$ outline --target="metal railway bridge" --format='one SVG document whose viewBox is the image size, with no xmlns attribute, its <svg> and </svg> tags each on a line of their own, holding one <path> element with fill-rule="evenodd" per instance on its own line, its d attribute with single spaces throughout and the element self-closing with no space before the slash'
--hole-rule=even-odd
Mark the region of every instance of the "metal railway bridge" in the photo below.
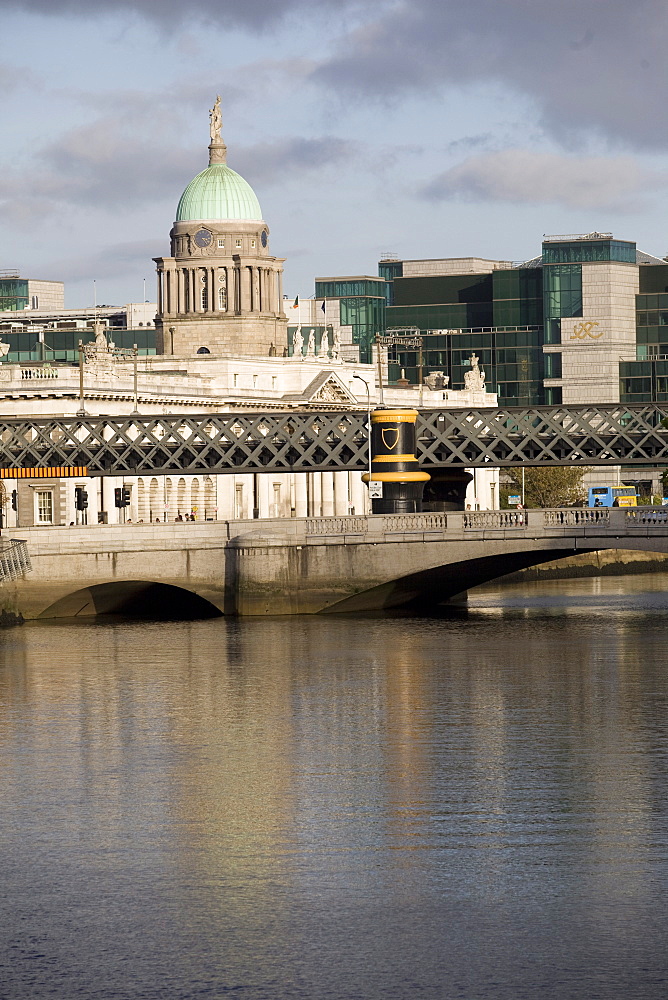
<svg viewBox="0 0 668 1000">
<path fill-rule="evenodd" d="M 253 472 L 303 472 L 364 469 L 368 463 L 367 413 L 356 411 L 294 411 L 261 413 L 129 416 L 84 416 L 0 420 L 0 464 L 6 471 L 39 467 L 86 466 L 88 475 L 195 473 L 207 470 L 219 474 Z M 613 404 L 582 406 L 469 408 L 420 411 L 417 423 L 418 457 L 425 470 L 440 467 L 486 467 L 592 465 L 668 465 L 668 403 L 637 405 Z"/>
</svg>

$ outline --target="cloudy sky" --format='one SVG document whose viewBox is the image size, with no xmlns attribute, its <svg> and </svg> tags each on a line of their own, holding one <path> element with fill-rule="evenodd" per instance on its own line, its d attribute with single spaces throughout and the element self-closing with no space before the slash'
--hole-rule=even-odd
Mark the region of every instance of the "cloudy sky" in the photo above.
<svg viewBox="0 0 668 1000">
<path fill-rule="evenodd" d="M 379 255 L 388 251 L 405 258 L 475 255 L 520 260 L 536 255 L 543 233 L 611 231 L 662 257 L 668 252 L 665 205 L 668 194 L 668 4 L 659 0 L 107 0 L 0 0 L 3 44 L 0 60 L 0 269 L 18 268 L 24 276 L 65 280 L 68 306 L 90 304 L 94 278 L 99 302 L 123 304 L 154 294 L 153 256 L 168 253 L 168 234 L 183 187 L 207 162 L 208 110 L 220 92 L 229 164 L 253 184 L 271 231 L 271 249 L 286 260 L 285 292 L 308 297 L 316 275 L 375 273 Z"/>
</svg>

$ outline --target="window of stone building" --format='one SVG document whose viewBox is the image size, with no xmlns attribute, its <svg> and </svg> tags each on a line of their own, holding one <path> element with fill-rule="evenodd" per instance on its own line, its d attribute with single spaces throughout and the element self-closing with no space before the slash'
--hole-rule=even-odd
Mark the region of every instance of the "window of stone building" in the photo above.
<svg viewBox="0 0 668 1000">
<path fill-rule="evenodd" d="M 253 375 L 252 377 L 253 383 L 253 388 L 255 388 L 257 387 L 257 383 L 258 377 L 257 375 Z"/>
<path fill-rule="evenodd" d="M 217 244 L 218 248 L 223 249 L 224 249 L 225 245 L 225 243 L 224 239 L 219 238 L 217 242 Z"/>
<path fill-rule="evenodd" d="M 235 496 L 234 517 L 237 519 L 243 519 L 243 485 L 235 485 Z"/>
<path fill-rule="evenodd" d="M 235 243 L 235 247 L 238 249 L 242 247 L 242 240 L 240 239 L 236 239 Z"/>
<path fill-rule="evenodd" d="M 272 389 L 276 389 L 277 387 L 277 378 L 276 376 L 272 376 Z"/>
<path fill-rule="evenodd" d="M 53 490 L 38 490 L 36 493 L 36 516 L 37 523 L 48 524 L 53 524 Z"/>
<path fill-rule="evenodd" d="M 273 483 L 273 502 L 272 513 L 273 517 L 280 517 L 281 497 L 281 483 Z"/>
<path fill-rule="evenodd" d="M 238 383 L 238 376 L 237 374 L 233 374 L 233 387 L 237 387 Z"/>
<path fill-rule="evenodd" d="M 256 246 L 256 240 L 252 238 L 250 242 L 251 248 L 255 248 Z"/>
</svg>

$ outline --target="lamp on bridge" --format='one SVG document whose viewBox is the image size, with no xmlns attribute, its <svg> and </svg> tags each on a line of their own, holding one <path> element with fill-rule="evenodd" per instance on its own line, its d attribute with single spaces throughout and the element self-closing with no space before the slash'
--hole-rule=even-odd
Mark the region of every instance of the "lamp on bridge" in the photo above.
<svg viewBox="0 0 668 1000">
<path fill-rule="evenodd" d="M 425 483 L 431 479 L 430 475 L 420 471 L 416 454 L 416 421 L 419 411 L 412 409 L 388 408 L 377 408 L 371 414 L 371 456 L 370 471 L 361 477 L 371 487 L 371 483 L 381 483 L 382 496 L 372 496 L 372 513 L 377 514 L 421 512 L 422 508 L 422 498 Z"/>
</svg>

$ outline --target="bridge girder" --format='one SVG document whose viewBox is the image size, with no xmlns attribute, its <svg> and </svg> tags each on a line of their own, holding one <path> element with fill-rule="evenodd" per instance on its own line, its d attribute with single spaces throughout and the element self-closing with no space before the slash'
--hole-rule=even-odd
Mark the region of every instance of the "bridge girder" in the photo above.
<svg viewBox="0 0 668 1000">
<path fill-rule="evenodd" d="M 89 476 L 115 475 L 276 472 L 305 472 L 366 469 L 368 462 L 366 412 L 345 410 L 223 414 L 108 417 L 51 417 L 29 420 L 18 418 L 0 420 L 0 467 L 8 468 L 87 466 Z M 431 467 L 450 466 L 471 468 L 529 466 L 668 465 L 668 404 L 609 404 L 593 406 L 512 407 L 421 410 L 417 421 L 418 459 L 426 471 Z"/>
</svg>

